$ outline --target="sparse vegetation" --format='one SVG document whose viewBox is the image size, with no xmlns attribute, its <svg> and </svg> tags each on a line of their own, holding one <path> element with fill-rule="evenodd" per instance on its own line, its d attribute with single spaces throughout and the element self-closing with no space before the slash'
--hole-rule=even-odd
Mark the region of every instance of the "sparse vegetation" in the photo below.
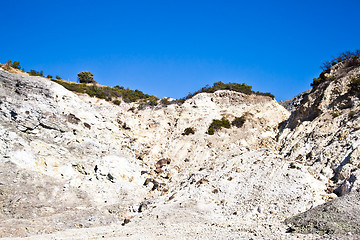
<svg viewBox="0 0 360 240">
<path fill-rule="evenodd" d="M 11 67 L 8 63 L 10 62 L 7 63 L 3 65 L 1 65 L 2 68 L 8 71 L 12 70 L 11 69 Z M 10 61 L 10 60 L 9 59 L 9 61 Z"/>
<path fill-rule="evenodd" d="M 137 90 L 131 90 L 127 88 L 125 88 L 121 86 L 116 85 L 113 89 L 115 95 L 118 94 L 122 97 L 125 102 L 134 102 L 138 100 L 152 100 L 152 104 L 156 106 L 158 98 L 157 97 L 146 94 L 145 95 L 142 91 L 135 89 Z M 155 103 L 156 100 L 156 105 Z"/>
<path fill-rule="evenodd" d="M 215 131 L 213 128 L 209 128 L 207 132 L 207 134 L 212 135 L 214 135 Z"/>
<path fill-rule="evenodd" d="M 352 78 L 350 83 L 349 86 L 350 86 L 352 91 L 357 92 L 359 92 L 360 90 L 360 77 L 357 78 L 355 77 L 353 78 Z"/>
<path fill-rule="evenodd" d="M 311 86 L 315 89 L 317 86 L 326 81 L 331 81 L 335 80 L 335 77 L 333 76 L 329 76 L 325 74 L 331 73 L 330 72 L 330 68 L 329 68 L 325 70 L 320 74 L 321 75 L 317 78 L 314 78 L 313 81 L 313 83 L 311 83 Z"/>
<path fill-rule="evenodd" d="M 14 70 L 19 70 L 23 72 L 25 72 L 24 67 L 22 70 L 20 64 L 20 63 L 21 62 L 17 61 L 12 62 L 11 60 L 7 60 L 9 61 L 5 64 L 3 66 L 4 69 L 11 72 L 14 72 Z M 31 72 L 26 72 L 31 76 L 42 76 L 43 78 L 43 71 L 37 72 L 39 71 L 31 70 L 29 71 Z"/>
<path fill-rule="evenodd" d="M 235 126 L 239 128 L 243 126 L 246 120 L 247 119 L 243 116 L 239 117 L 234 117 L 236 118 L 232 121 L 231 125 L 232 123 L 232 126 Z"/>
<path fill-rule="evenodd" d="M 5 66 L 3 66 L 5 70 L 9 70 L 8 71 L 12 68 L 16 69 L 21 70 L 20 63 L 21 62 L 16 61 L 12 62 L 11 60 L 7 60 L 9 61 L 3 65 Z"/>
<path fill-rule="evenodd" d="M 207 132 L 209 135 L 213 135 L 215 132 L 216 131 L 222 129 L 223 127 L 228 129 L 231 128 L 231 124 L 229 120 L 224 117 L 223 118 L 219 120 L 220 119 L 213 119 L 213 120 L 209 127 Z"/>
<path fill-rule="evenodd" d="M 20 70 L 21 68 L 20 63 L 21 62 L 17 61 L 12 62 L 10 59 L 7 63 L 10 67 Z"/>
<path fill-rule="evenodd" d="M 117 99 L 113 101 L 113 104 L 118 105 L 120 105 L 121 102 Z"/>
<path fill-rule="evenodd" d="M 15 71 L 13 70 L 19 70 L 25 73 L 25 70 L 24 68 L 21 69 L 20 63 L 19 61 L 15 61 L 13 62 L 10 60 L 8 60 L 6 64 L 2 65 L 3 68 L 8 71 L 13 72 Z M 45 77 L 44 73 L 41 69 L 41 71 L 33 70 L 33 69 L 27 72 L 26 73 L 30 75 L 31 76 L 36 76 Z M 52 79 L 53 76 L 51 75 L 47 75 L 46 78 Z M 55 77 L 59 80 L 62 79 L 58 76 Z M 17 71 L 14 72 L 18 73 Z"/>
<path fill-rule="evenodd" d="M 329 61 L 325 61 L 322 65 L 321 68 L 325 71 L 330 68 L 330 67 L 335 65 L 338 63 L 342 62 L 346 62 L 344 67 L 360 66 L 360 60 L 359 62 L 360 54 L 360 50 L 356 50 L 354 51 L 348 51 L 341 53 L 338 57 L 334 57 L 333 59 Z"/>
<path fill-rule="evenodd" d="M 190 127 L 186 128 L 182 134 L 182 135 L 186 135 L 186 136 L 191 134 L 195 134 L 195 131 L 193 127 Z"/>
<path fill-rule="evenodd" d="M 246 85 L 245 83 L 241 84 L 237 83 L 226 83 L 226 84 L 220 81 L 221 82 L 215 82 L 212 87 L 208 85 L 197 91 L 193 93 L 189 93 L 186 97 L 185 99 L 189 99 L 198 94 L 204 92 L 209 93 L 213 93 L 219 90 L 229 90 L 239 92 L 250 95 L 252 94 L 266 96 L 270 97 L 274 100 L 274 95 L 270 93 L 256 92 L 252 91 L 252 86 Z"/>
<path fill-rule="evenodd" d="M 169 98 L 164 97 L 160 100 L 160 104 L 164 105 L 165 106 L 172 104 L 179 103 L 179 100 L 171 100 L 170 102 Z M 180 102 L 182 103 L 186 100 L 182 101 Z"/>
<path fill-rule="evenodd" d="M 158 103 L 158 98 L 156 97 L 151 97 L 146 101 L 146 105 L 147 104 L 151 106 L 156 106 Z"/>
<path fill-rule="evenodd" d="M 355 50 L 357 51 L 347 51 L 343 53 L 329 61 L 324 62 L 321 67 L 323 71 L 318 78 L 314 78 L 312 84 L 311 82 L 311 86 L 315 89 L 317 86 L 326 81 L 334 81 L 334 76 L 326 77 L 326 73 L 330 73 L 330 68 L 335 65 L 339 63 L 343 62 L 345 68 L 354 67 L 360 66 L 360 50 Z"/>
<path fill-rule="evenodd" d="M 178 98 L 175 102 L 175 103 L 182 104 L 187 100 L 184 98 L 180 98 L 179 100 Z"/>
<path fill-rule="evenodd" d="M 335 118 L 341 115 L 339 112 L 338 112 L 335 111 L 331 113 L 333 117 L 334 118 Z"/>
<path fill-rule="evenodd" d="M 140 100 L 140 104 L 138 106 L 138 110 L 142 110 L 143 109 L 147 106 L 157 106 L 158 104 L 158 98 L 154 96 L 150 96 L 149 98 L 143 99 Z M 134 101 L 136 101 L 135 99 Z"/>
<path fill-rule="evenodd" d="M 169 105 L 170 103 L 170 101 L 166 98 L 165 97 L 161 99 L 160 102 L 161 104 L 165 105 Z"/>
<path fill-rule="evenodd" d="M 350 119 L 354 118 L 354 117 L 356 113 L 355 111 L 350 111 L 348 115 L 348 116 Z"/>
<path fill-rule="evenodd" d="M 43 72 L 44 71 L 37 72 L 39 71 L 33 70 L 31 70 L 27 73 L 31 76 L 39 76 L 44 77 Z"/>
<path fill-rule="evenodd" d="M 315 88 L 316 87 L 322 83 L 323 82 L 327 80 L 324 78 L 318 77 L 320 78 L 314 78 L 312 84 L 311 82 L 311 86 Z"/>
<path fill-rule="evenodd" d="M 90 96 L 95 97 L 109 101 L 116 105 L 120 105 L 121 101 L 117 98 L 122 98 L 124 102 L 128 102 L 126 103 L 140 101 L 139 108 L 143 108 L 147 106 L 156 106 L 159 99 L 155 96 L 145 94 L 141 91 L 137 90 L 132 90 L 119 86 L 118 85 L 114 87 L 98 86 L 96 82 L 93 78 L 93 73 L 86 71 L 84 71 L 78 74 L 80 83 L 70 82 L 62 80 L 60 76 L 56 75 L 54 80 L 52 75 L 47 75 L 46 78 L 50 79 L 55 82 L 61 85 L 67 89 L 71 91 L 81 93 L 85 93 Z M 13 68 L 20 69 L 20 62 L 14 61 L 9 60 L 3 67 L 4 69 L 9 71 Z M 44 77 L 43 71 L 30 70 L 28 73 L 31 76 L 39 76 Z M 172 103 L 165 98 L 163 100 L 163 104 L 168 104 Z"/>
<path fill-rule="evenodd" d="M 69 82 L 61 80 L 55 79 L 51 80 L 63 86 L 68 90 L 80 93 L 85 93 L 92 97 L 95 97 L 109 101 L 112 101 L 114 97 L 116 99 L 112 102 L 115 104 L 120 104 L 117 99 L 121 97 L 125 102 L 133 102 L 141 100 L 141 104 L 145 106 L 149 105 L 152 106 L 157 105 L 158 98 L 144 93 L 138 90 L 134 90 L 126 89 L 123 87 L 118 86 L 112 87 L 107 87 L 97 86 L 96 84 L 88 85 L 90 84 Z"/>
<path fill-rule="evenodd" d="M 223 128 L 227 128 L 228 129 L 234 126 L 238 128 L 241 128 L 244 124 L 246 120 L 247 119 L 243 116 L 239 117 L 235 117 L 235 118 L 230 124 L 230 121 L 224 117 L 221 119 L 213 119 L 213 120 L 208 129 L 207 134 L 212 135 L 214 135 L 215 132 Z"/>
</svg>

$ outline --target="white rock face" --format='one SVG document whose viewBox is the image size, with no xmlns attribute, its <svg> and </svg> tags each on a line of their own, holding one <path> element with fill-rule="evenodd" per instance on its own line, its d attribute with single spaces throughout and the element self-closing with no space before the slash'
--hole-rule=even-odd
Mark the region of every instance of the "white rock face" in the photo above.
<svg viewBox="0 0 360 240">
<path fill-rule="evenodd" d="M 141 154 L 145 161 L 153 161 L 162 158 L 169 158 L 174 160 L 178 164 L 183 164 L 183 160 L 187 158 L 191 158 L 191 162 L 203 161 L 214 156 L 220 152 L 243 146 L 256 146 L 261 142 L 265 140 L 271 141 L 276 136 L 277 130 L 277 125 L 288 117 L 289 113 L 275 102 L 267 97 L 255 96 L 250 96 L 240 93 L 224 91 L 219 91 L 213 94 L 202 93 L 187 101 L 182 106 L 174 105 L 153 109 L 149 108 L 131 115 L 124 113 L 119 119 L 131 128 L 129 135 L 138 140 L 133 144 L 137 144 L 135 155 Z M 220 119 L 226 116 L 231 122 L 235 117 L 246 116 L 247 120 L 242 128 L 238 129 L 236 127 L 229 130 L 224 129 L 212 136 L 206 134 L 207 130 L 213 119 Z M 184 136 L 182 134 L 187 127 L 192 127 L 196 130 L 194 135 Z M 144 146 L 150 149 L 142 153 L 138 150 L 144 150 Z"/>
<path fill-rule="evenodd" d="M 334 100 L 326 95 L 337 91 L 339 96 L 348 92 L 347 84 L 339 82 L 324 94 L 327 104 L 320 102 L 321 117 L 297 123 L 300 117 L 308 116 L 308 108 L 313 108 L 320 89 L 308 95 L 310 100 L 304 106 L 304 114 L 290 113 L 271 98 L 226 91 L 199 94 L 179 105 L 158 106 L 137 110 L 137 104 L 122 103 L 118 106 L 86 95 L 77 95 L 44 78 L 9 73 L 0 69 L 0 154 L 1 158 L 0 185 L 0 201 L 3 205 L 0 215 L 0 237 L 18 237 L 31 236 L 35 239 L 83 239 L 86 233 L 87 238 L 107 238 L 117 239 L 127 237 L 133 239 L 200 239 L 209 238 L 310 239 L 318 237 L 314 235 L 304 236 L 286 232 L 287 226 L 282 223 L 286 218 L 297 214 L 336 197 L 334 193 L 326 192 L 335 167 L 344 161 L 331 156 L 342 157 L 348 161 L 344 166 L 355 166 L 358 162 L 357 133 L 349 130 L 357 125 L 355 120 L 344 121 L 345 114 L 333 119 L 327 110 Z M 222 129 L 209 136 L 206 131 L 213 120 L 225 117 L 231 121 L 243 115 L 246 119 L 245 124 L 239 128 Z M 359 174 L 351 168 L 342 167 L 338 174 L 344 181 L 344 191 L 350 191 L 358 182 L 351 180 Z M 184 129 L 192 127 L 196 134 L 183 135 Z M 305 160 L 311 151 L 314 163 Z M 278 127 L 281 123 L 285 126 L 281 133 Z M 341 135 L 344 140 L 333 140 Z"/>
<path fill-rule="evenodd" d="M 291 116 L 287 122 L 279 137 L 279 142 L 281 145 L 281 153 L 291 159 L 311 165 L 311 168 L 316 178 L 331 179 L 328 185 L 330 191 L 335 190 L 337 194 L 341 195 L 357 189 L 358 183 L 356 183 L 355 171 L 359 168 L 360 157 L 359 152 L 360 137 L 359 118 L 360 100 L 358 96 L 358 92 L 352 88 L 350 84 L 353 78 L 360 78 L 360 67 L 354 67 L 347 68 L 341 63 L 332 67 L 328 77 L 333 77 L 334 81 L 328 81 L 321 84 L 306 96 L 304 102 Z"/>
<path fill-rule="evenodd" d="M 80 222 L 71 222 L 76 219 L 72 207 L 67 204 L 77 199 L 65 199 L 55 208 L 66 208 L 64 215 L 68 215 L 59 226 L 54 225 L 48 226 L 46 231 L 52 232 L 57 229 L 65 229 L 79 224 L 83 226 L 103 225 L 108 223 L 121 221 L 118 218 L 126 214 L 129 205 L 134 205 L 147 196 L 147 190 L 141 186 L 146 178 L 140 175 L 141 164 L 125 152 L 123 142 L 127 142 L 130 138 L 119 129 L 116 119 L 117 113 L 106 115 L 115 109 L 110 109 L 106 112 L 97 111 L 103 104 L 110 105 L 99 100 L 93 105 L 83 101 L 76 95 L 45 78 L 24 76 L 10 73 L 0 70 L 1 86 L 0 91 L 1 111 L 0 116 L 1 122 L 0 129 L 2 133 L 0 139 L 1 162 L 5 164 L 9 162 L 14 163 L 29 175 L 40 173 L 52 178 L 57 184 L 57 188 L 64 192 L 81 191 L 88 203 L 84 210 L 75 212 L 79 216 L 88 217 L 88 208 L 94 209 L 93 213 L 100 217 L 93 217 L 93 221 Z M 6 229 L 10 228 L 10 234 L 26 235 L 30 233 L 35 233 L 40 230 L 26 232 L 27 223 L 19 223 L 19 228 L 24 227 L 21 231 L 5 224 L 1 227 Z M 38 229 L 44 224 L 40 219 L 44 216 L 42 212 L 30 219 L 37 219 Z M 5 212 L 7 218 L 21 218 L 21 213 Z M 1 182 L 6 186 L 14 180 L 5 177 Z M 45 207 L 53 207 L 53 203 L 45 201 Z M 26 194 L 19 194 L 19 198 L 26 198 Z M 117 212 L 116 216 L 111 216 L 110 212 Z M 34 182 L 35 187 L 40 183 Z M 36 208 L 35 204 L 29 208 Z M 59 211 L 55 209 L 54 215 Z M 25 191 L 28 186 L 23 186 Z M 34 190 L 32 194 L 38 194 Z"/>
</svg>

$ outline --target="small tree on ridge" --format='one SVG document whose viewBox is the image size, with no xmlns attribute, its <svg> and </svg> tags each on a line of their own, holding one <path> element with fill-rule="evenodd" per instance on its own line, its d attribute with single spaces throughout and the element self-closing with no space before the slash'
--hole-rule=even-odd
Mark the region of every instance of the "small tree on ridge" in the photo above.
<svg viewBox="0 0 360 240">
<path fill-rule="evenodd" d="M 79 73 L 78 74 L 78 78 L 80 83 L 96 83 L 96 82 L 93 78 L 93 74 L 91 72 L 87 71 L 83 71 Z"/>
</svg>

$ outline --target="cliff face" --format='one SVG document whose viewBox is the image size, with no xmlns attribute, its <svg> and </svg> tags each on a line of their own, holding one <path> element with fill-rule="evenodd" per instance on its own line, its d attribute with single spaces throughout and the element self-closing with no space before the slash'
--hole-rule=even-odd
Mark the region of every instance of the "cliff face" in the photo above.
<svg viewBox="0 0 360 240">
<path fill-rule="evenodd" d="M 301 103 L 291 115 L 289 119 L 284 123 L 278 138 L 281 145 L 281 149 L 280 153 L 291 159 L 310 165 L 317 177 L 331 179 L 329 186 L 329 191 L 335 191 L 337 194 L 342 195 L 358 188 L 358 183 L 354 180 L 359 178 L 359 173 L 358 171 L 360 160 L 358 145 L 359 145 L 359 123 L 358 114 L 360 106 L 359 92 L 351 86 L 352 79 L 360 77 L 360 67 L 346 67 L 343 62 L 331 67 L 327 77 L 333 80 L 324 82 L 318 86 L 305 96 Z"/>
<path fill-rule="evenodd" d="M 146 195 L 146 191 L 141 189 L 144 179 L 140 173 L 142 167 L 123 151 L 130 139 L 119 130 L 116 116 L 106 115 L 111 109 L 106 112 L 97 111 L 97 106 L 83 101 L 79 97 L 60 86 L 44 78 L 19 75 L 0 70 L 0 106 L 1 110 L 0 143 L 1 163 L 4 169 L 1 173 L 1 200 L 4 206 L 1 210 L 2 222 L 0 227 L 2 236 L 13 234 L 22 236 L 40 231 L 47 232 L 80 226 L 88 227 L 118 221 L 118 216 L 113 216 L 110 212 L 118 212 L 120 217 L 129 205 L 136 203 Z"/>
<path fill-rule="evenodd" d="M 290 112 L 290 113 L 294 112 L 301 103 L 306 96 L 312 91 L 312 88 L 301 93 L 293 98 L 288 100 L 281 101 L 278 103 Z"/>
<path fill-rule="evenodd" d="M 0 202 L 3 206 L 0 213 L 0 232 L 2 237 L 23 236 L 67 230 L 44 238 L 68 236 L 72 239 L 81 239 L 85 234 L 81 230 L 67 231 L 71 228 L 92 228 L 86 230 L 87 237 L 126 237 L 141 238 L 145 235 L 150 238 L 199 238 L 213 237 L 216 233 L 220 238 L 259 237 L 289 238 L 283 220 L 336 197 L 333 191 L 340 195 L 355 189 L 357 185 L 358 153 L 357 112 L 360 102 L 349 86 L 352 76 L 359 76 L 359 68 L 345 69 L 339 63 L 330 73 L 336 80 L 324 83 L 295 103 L 289 103 L 293 107 L 292 114 L 269 97 L 250 95 L 228 91 L 199 94 L 179 105 L 150 107 L 140 110 L 136 103 L 122 103 L 118 106 L 86 95 L 72 93 L 45 78 L 21 75 L 0 70 L 0 154 L 1 158 L 0 185 Z M 213 119 L 225 117 L 231 121 L 241 115 L 247 119 L 241 128 L 221 129 L 211 136 L 206 133 Z M 184 130 L 190 126 L 195 130 L 195 134 L 183 135 Z M 304 237 L 293 233 L 291 237 Z M 317 236 L 311 235 L 303 238 L 308 239 Z"/>
</svg>

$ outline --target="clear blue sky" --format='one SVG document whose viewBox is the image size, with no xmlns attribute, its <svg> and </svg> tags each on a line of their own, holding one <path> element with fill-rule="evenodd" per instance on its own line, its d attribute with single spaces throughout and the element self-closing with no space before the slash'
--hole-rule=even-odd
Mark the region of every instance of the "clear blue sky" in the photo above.
<svg viewBox="0 0 360 240">
<path fill-rule="evenodd" d="M 0 44 L 0 62 L 5 63 L 8 59 L 19 61 L 26 70 L 43 70 L 45 75 L 58 75 L 67 80 L 76 81 L 77 73 L 86 70 L 91 71 L 98 83 L 111 86 L 118 85 L 140 90 L 161 97 L 165 96 L 179 98 L 217 81 L 246 83 L 253 86 L 254 90 L 274 93 L 278 101 L 288 99 L 309 88 L 313 78 L 318 76 L 321 71 L 320 66 L 322 62 L 346 50 L 360 49 L 360 0 L 336 1 L 290 1 L 225 1 L 168 0 L 136 1 L 48 0 L 44 1 L 0 0 L 1 15 Z"/>
</svg>

